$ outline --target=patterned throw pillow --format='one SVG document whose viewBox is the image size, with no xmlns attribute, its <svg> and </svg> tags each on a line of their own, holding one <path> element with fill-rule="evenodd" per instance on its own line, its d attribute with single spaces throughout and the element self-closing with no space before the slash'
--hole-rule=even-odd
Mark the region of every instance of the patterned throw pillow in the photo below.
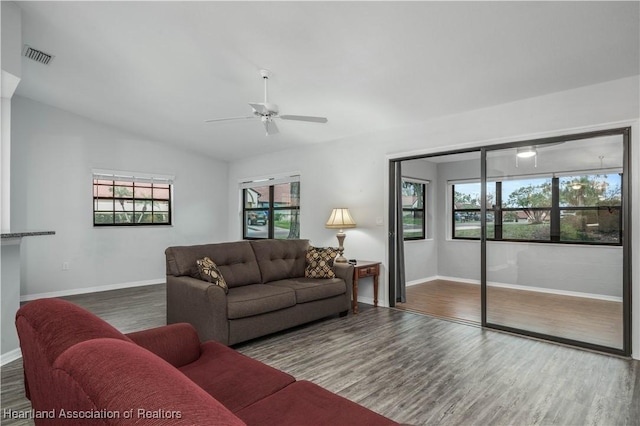
<svg viewBox="0 0 640 426">
<path fill-rule="evenodd" d="M 228 293 L 228 287 L 226 282 L 220 271 L 215 263 L 209 257 L 205 257 L 196 261 L 200 273 L 201 279 L 207 281 L 224 289 L 225 293 Z"/>
<path fill-rule="evenodd" d="M 329 247 L 322 248 L 310 246 L 307 251 L 306 256 L 306 260 L 305 277 L 314 278 L 335 278 L 336 276 L 333 268 L 334 262 L 339 252 L 335 248 Z"/>
</svg>

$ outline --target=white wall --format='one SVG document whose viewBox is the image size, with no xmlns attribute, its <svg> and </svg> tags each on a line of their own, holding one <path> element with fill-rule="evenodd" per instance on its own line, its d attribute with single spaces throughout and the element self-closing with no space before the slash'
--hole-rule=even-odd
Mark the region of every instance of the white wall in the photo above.
<svg viewBox="0 0 640 426">
<path fill-rule="evenodd" d="M 11 154 L 11 99 L 20 81 L 22 75 L 21 60 L 22 37 L 21 33 L 22 27 L 22 15 L 21 10 L 14 2 L 0 1 L 1 28 L 1 69 L 0 88 L 1 96 L 0 113 L 1 117 L 0 156 L 0 229 L 4 232 L 10 231 L 10 190 L 11 168 L 10 160 Z"/>
<path fill-rule="evenodd" d="M 11 99 L 21 79 L 22 16 L 21 10 L 14 2 L 0 1 L 1 35 L 0 61 L 1 65 L 0 90 L 0 229 L 3 233 L 11 231 L 10 211 L 11 175 Z M 2 241 L 0 291 L 1 295 L 0 326 L 1 331 L 0 352 L 0 365 L 19 357 L 19 343 L 17 334 L 14 324 L 15 313 L 19 308 L 20 300 L 19 296 L 20 248 L 19 241 Z"/>
<path fill-rule="evenodd" d="M 436 211 L 440 201 L 436 195 L 438 186 L 437 171 L 437 164 L 420 159 L 403 161 L 401 165 L 403 176 L 420 179 L 428 181 L 426 199 L 426 220 L 427 234 L 425 240 L 409 240 L 404 242 L 405 272 L 405 279 L 408 284 L 415 284 L 438 275 L 437 245 L 434 236 L 441 231 L 437 225 Z"/>
<path fill-rule="evenodd" d="M 53 230 L 57 234 L 53 237 L 25 239 L 22 245 L 21 295 L 25 298 L 35 295 L 78 293 L 98 287 L 106 288 L 164 281 L 165 271 L 164 250 L 169 246 L 221 241 L 227 236 L 227 164 L 185 150 L 148 140 L 29 99 L 13 97 L 12 188 L 12 229 L 29 230 Z M 96 168 L 175 175 L 173 227 L 108 227 L 94 228 L 92 223 L 92 168 Z M 69 263 L 69 270 L 62 271 L 63 262 Z"/>
<path fill-rule="evenodd" d="M 640 78 L 636 76 L 600 84 L 436 119 L 409 127 L 370 134 L 365 133 L 318 146 L 302 146 L 297 149 L 250 158 L 232 163 L 229 170 L 229 239 L 238 238 L 240 232 L 238 182 L 241 178 L 297 170 L 301 172 L 302 237 L 309 238 L 316 244 L 334 244 L 333 233 L 323 227 L 332 207 L 343 205 L 351 208 L 359 228 L 348 230 L 345 244 L 347 257 L 375 259 L 384 261 L 381 280 L 381 304 L 388 304 L 386 269 L 388 220 L 387 215 L 388 180 L 388 159 L 534 138 L 596 128 L 620 127 L 620 121 L 636 123 L 632 133 L 634 167 L 640 167 L 637 120 L 640 114 Z M 634 276 L 634 353 L 640 354 L 640 276 L 636 270 Z M 636 226 L 633 233 L 635 246 L 633 264 L 640 264 L 640 226 Z M 363 283 L 361 291 L 363 298 L 371 297 L 372 289 Z M 636 189 L 640 186 L 640 173 L 635 173 L 632 178 Z M 639 193 L 634 191 L 633 206 L 640 205 Z M 376 217 L 384 217 L 384 226 L 376 226 Z"/>
<path fill-rule="evenodd" d="M 22 76 L 21 58 L 22 52 L 22 37 L 21 33 L 22 27 L 22 13 L 20 8 L 14 2 L 8 1 L 2 1 L 0 6 L 1 14 L 1 55 L 2 69 L 18 78 Z"/>
</svg>

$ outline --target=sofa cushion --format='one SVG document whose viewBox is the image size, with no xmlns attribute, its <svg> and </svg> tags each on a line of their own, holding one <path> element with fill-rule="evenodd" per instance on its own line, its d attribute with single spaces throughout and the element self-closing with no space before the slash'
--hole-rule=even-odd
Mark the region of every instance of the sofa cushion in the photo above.
<svg viewBox="0 0 640 426">
<path fill-rule="evenodd" d="M 50 298 L 36 300 L 26 304 L 19 309 L 16 315 L 16 323 L 19 334 L 28 330 L 34 334 L 32 342 L 20 342 L 24 352 L 28 344 L 37 343 L 41 346 L 38 349 L 46 358 L 50 366 L 56 358 L 68 348 L 82 341 L 99 338 L 108 338 L 124 340 L 131 343 L 130 339 L 105 321 L 86 310 L 70 302 L 61 299 Z"/>
<path fill-rule="evenodd" d="M 278 392 L 240 411 L 234 413 L 248 425 L 272 426 L 291 425 L 338 425 L 361 426 L 398 425 L 393 421 L 338 395 L 332 393 L 308 381 L 297 381 Z"/>
<path fill-rule="evenodd" d="M 309 247 L 306 253 L 306 258 L 305 277 L 314 278 L 335 278 L 336 276 L 333 268 L 334 262 L 338 254 L 337 250 L 331 247 L 326 247 L 322 248 L 318 247 Z"/>
<path fill-rule="evenodd" d="M 126 334 L 134 343 L 150 351 L 175 367 L 180 367 L 195 361 L 200 357 L 201 345 L 197 332 L 191 324 L 185 323 L 177 323 Z"/>
<path fill-rule="evenodd" d="M 234 319 L 243 318 L 290 307 L 296 304 L 295 291 L 289 288 L 260 284 L 255 284 L 239 287 L 231 288 L 227 297 L 227 315 L 229 319 Z"/>
<path fill-rule="evenodd" d="M 60 403 L 56 415 L 61 407 L 70 412 L 121 413 L 118 417 L 93 420 L 72 420 L 60 418 L 47 424 L 67 425 L 72 424 L 92 424 L 115 425 L 131 424 L 162 425 L 216 425 L 241 426 L 245 424 L 219 402 L 172 366 L 150 352 L 132 343 L 110 339 L 96 339 L 77 344 L 66 351 L 55 362 L 53 372 L 57 380 L 56 386 L 48 390 L 57 393 Z M 131 413 L 131 419 L 124 418 L 123 413 Z"/>
<path fill-rule="evenodd" d="M 283 280 L 268 283 L 269 285 L 289 288 L 295 291 L 297 303 L 304 303 L 336 296 L 346 292 L 346 285 L 343 279 L 335 278 L 326 279 L 306 278 L 295 278 L 297 279 Z"/>
<path fill-rule="evenodd" d="M 201 345 L 201 357 L 196 361 L 179 369 L 183 372 L 183 373 L 232 412 L 235 412 L 250 405 L 263 398 L 274 393 L 295 381 L 292 376 L 246 356 L 217 342 L 210 341 Z"/>
<path fill-rule="evenodd" d="M 202 280 L 210 282 L 215 285 L 221 287 L 228 294 L 228 287 L 224 278 L 214 261 L 212 261 L 209 257 L 205 257 L 202 259 L 198 259 L 196 262 L 198 266 L 200 277 Z"/>
<path fill-rule="evenodd" d="M 306 251 L 308 246 L 308 240 L 271 240 L 256 240 L 251 242 L 262 276 L 262 282 L 266 283 L 273 281 L 304 276 L 305 260 Z"/>
<path fill-rule="evenodd" d="M 248 241 L 233 242 L 190 246 L 170 247 L 165 250 L 167 265 L 167 275 L 180 276 L 186 275 L 200 280 L 200 276 L 196 260 L 208 257 L 216 263 L 229 288 L 261 282 L 261 275 L 253 249 Z"/>
</svg>

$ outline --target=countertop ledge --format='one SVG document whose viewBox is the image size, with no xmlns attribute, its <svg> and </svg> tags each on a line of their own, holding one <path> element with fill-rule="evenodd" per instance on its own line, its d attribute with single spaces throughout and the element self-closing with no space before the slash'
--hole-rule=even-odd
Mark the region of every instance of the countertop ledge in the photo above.
<svg viewBox="0 0 640 426">
<path fill-rule="evenodd" d="M 14 238 L 18 238 L 32 236 L 54 235 L 56 231 L 28 231 L 24 232 L 12 232 L 2 233 L 0 234 L 2 239 Z"/>
</svg>

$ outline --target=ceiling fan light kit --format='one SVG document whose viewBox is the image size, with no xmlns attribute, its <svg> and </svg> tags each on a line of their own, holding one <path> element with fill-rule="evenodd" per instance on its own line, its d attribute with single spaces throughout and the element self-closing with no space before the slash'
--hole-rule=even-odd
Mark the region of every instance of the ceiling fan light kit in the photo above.
<svg viewBox="0 0 640 426">
<path fill-rule="evenodd" d="M 533 147 L 526 147 L 524 148 L 518 148 L 517 152 L 517 156 L 520 158 L 529 158 L 537 155 L 537 150 Z"/>
<path fill-rule="evenodd" d="M 516 159 L 515 157 L 516 163 L 516 168 L 520 167 L 519 166 L 519 159 L 521 158 L 525 159 L 534 157 L 534 167 L 538 168 L 537 167 L 537 150 L 535 146 L 531 146 L 529 147 L 517 148 L 516 153 Z"/>
<path fill-rule="evenodd" d="M 205 120 L 205 122 L 215 122 L 235 120 L 243 120 L 255 118 L 259 118 L 265 127 L 266 135 L 272 135 L 278 133 L 279 131 L 274 120 L 276 118 L 284 120 L 304 121 L 318 123 L 328 123 L 327 117 L 322 117 L 295 115 L 279 115 L 279 108 L 277 104 L 268 102 L 268 79 L 272 74 L 269 70 L 261 69 L 260 74 L 264 81 L 264 102 L 248 102 L 253 110 L 253 116 L 247 116 L 223 118 Z"/>
</svg>

